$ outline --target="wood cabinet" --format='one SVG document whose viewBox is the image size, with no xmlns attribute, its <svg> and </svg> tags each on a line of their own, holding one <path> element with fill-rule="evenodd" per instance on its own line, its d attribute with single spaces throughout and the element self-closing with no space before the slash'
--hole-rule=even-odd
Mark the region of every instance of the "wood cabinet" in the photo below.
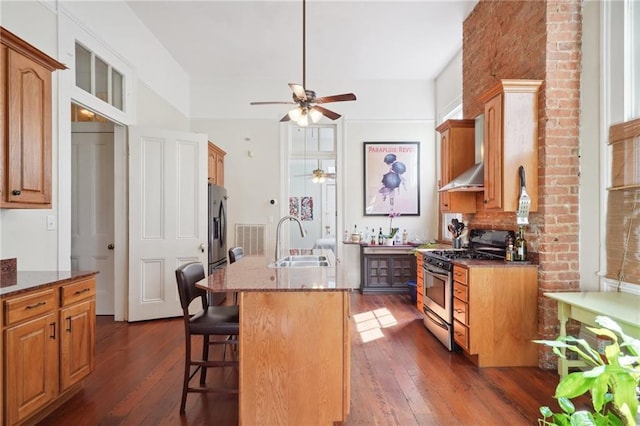
<svg viewBox="0 0 640 426">
<path fill-rule="evenodd" d="M 0 175 L 0 208 L 51 208 L 52 156 L 52 114 L 51 73 L 57 69 L 62 69 L 66 67 L 0 26 L 0 92 L 0 161 L 3 171 Z"/>
<path fill-rule="evenodd" d="M 62 297 L 60 315 L 60 390 L 64 391 L 70 388 L 81 380 L 94 370 L 95 322 L 95 285 L 92 278 L 61 287 Z"/>
<path fill-rule="evenodd" d="M 423 270 L 424 258 L 420 253 L 416 257 L 416 274 L 417 294 L 416 307 L 418 311 L 423 312 L 424 290 L 424 272 Z"/>
<path fill-rule="evenodd" d="M 95 325 L 95 280 L 93 277 L 50 287 L 44 290 L 36 290 L 3 299 L 3 364 L 3 390 L 4 424 L 12 425 L 35 421 L 54 409 L 60 401 L 64 401 L 80 389 L 77 384 L 94 369 Z"/>
<path fill-rule="evenodd" d="M 454 284 L 453 292 L 454 340 L 478 367 L 537 366 L 537 345 L 531 341 L 537 338 L 537 265 L 501 266 L 476 266 L 468 267 L 454 264 L 453 274 Z"/>
<path fill-rule="evenodd" d="M 239 369 L 240 384 L 239 403 L 240 424 L 301 425 L 329 425 L 346 421 L 350 405 L 350 320 L 348 291 L 246 291 L 239 294 L 240 318 L 240 345 L 242 352 Z"/>
<path fill-rule="evenodd" d="M 220 186 L 224 186 L 224 160 L 226 152 L 221 149 L 211 142 L 209 142 L 208 147 L 208 182 L 212 184 Z"/>
<path fill-rule="evenodd" d="M 475 121 L 467 118 L 462 120 L 447 120 L 435 129 L 440 133 L 440 188 L 470 168 L 475 164 Z M 476 196 L 477 188 L 473 192 L 465 191 L 447 191 L 439 192 L 440 211 L 444 213 L 476 213 Z"/>
<path fill-rule="evenodd" d="M 484 132 L 484 204 L 486 209 L 494 209 L 507 212 L 517 211 L 521 186 L 518 171 L 520 165 L 524 166 L 526 178 L 526 190 L 531 199 L 530 211 L 537 211 L 538 207 L 538 92 L 542 82 L 537 80 L 501 80 L 501 82 L 481 95 L 479 100 L 485 104 L 484 113 L 485 117 Z"/>
<path fill-rule="evenodd" d="M 407 285 L 407 281 L 412 280 L 416 280 L 416 260 L 411 248 L 392 248 L 382 246 L 378 247 L 362 247 L 361 286 L 360 290 L 362 294 L 373 293 L 382 293 L 386 294 L 397 293 L 408 293 L 409 289 Z"/>
<path fill-rule="evenodd" d="M 57 306 L 53 289 L 14 298 L 5 303 L 6 323 L 9 327 L 4 331 L 5 347 L 5 405 L 8 425 L 12 425 L 26 419 L 56 398 L 58 387 L 58 371 Z"/>
</svg>

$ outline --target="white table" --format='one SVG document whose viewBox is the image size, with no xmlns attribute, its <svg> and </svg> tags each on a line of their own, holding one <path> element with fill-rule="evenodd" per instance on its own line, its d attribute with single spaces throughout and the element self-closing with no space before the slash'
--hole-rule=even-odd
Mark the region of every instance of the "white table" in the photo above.
<svg viewBox="0 0 640 426">
<path fill-rule="evenodd" d="M 615 321 L 621 327 L 625 334 L 635 338 L 640 338 L 640 296 L 628 293 L 610 292 L 560 292 L 556 293 L 544 293 L 544 295 L 558 302 L 558 318 L 560 322 L 560 336 L 566 336 L 566 321 L 571 318 L 591 326 L 597 326 L 594 319 L 598 316 L 606 316 Z M 567 376 L 569 367 L 577 367 L 587 365 L 579 360 L 568 360 L 560 358 L 558 362 L 558 372 L 561 377 Z"/>
</svg>

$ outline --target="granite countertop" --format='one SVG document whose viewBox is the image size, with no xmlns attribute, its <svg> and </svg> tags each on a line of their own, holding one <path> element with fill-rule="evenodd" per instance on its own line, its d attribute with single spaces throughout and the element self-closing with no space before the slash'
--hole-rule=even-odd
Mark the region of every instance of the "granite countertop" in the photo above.
<svg viewBox="0 0 640 426">
<path fill-rule="evenodd" d="M 8 296 L 53 285 L 61 284 L 65 282 L 92 276 L 96 274 L 96 271 L 5 271 L 0 276 L 0 298 L 4 298 Z"/>
<path fill-rule="evenodd" d="M 236 262 L 216 270 L 196 285 L 199 287 L 210 291 L 219 292 L 258 291 L 350 291 L 354 288 L 346 282 L 346 272 L 340 263 L 336 263 L 333 252 L 325 250 L 313 250 L 313 254 L 324 254 L 330 258 L 332 266 L 328 267 L 271 268 L 267 265 L 272 259 L 260 256 L 245 256 Z"/>
</svg>

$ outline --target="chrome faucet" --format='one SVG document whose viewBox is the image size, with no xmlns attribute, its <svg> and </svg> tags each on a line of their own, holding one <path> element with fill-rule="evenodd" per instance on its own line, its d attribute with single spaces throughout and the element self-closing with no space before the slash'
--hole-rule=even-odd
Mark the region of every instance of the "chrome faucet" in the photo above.
<svg viewBox="0 0 640 426">
<path fill-rule="evenodd" d="M 282 223 L 286 220 L 293 220 L 298 223 L 302 238 L 306 236 L 306 232 L 304 229 L 302 224 L 298 218 L 293 216 L 288 215 L 283 217 L 279 221 L 277 225 L 276 235 L 275 254 L 275 262 L 280 258 L 279 248 L 280 238 L 280 230 Z"/>
</svg>

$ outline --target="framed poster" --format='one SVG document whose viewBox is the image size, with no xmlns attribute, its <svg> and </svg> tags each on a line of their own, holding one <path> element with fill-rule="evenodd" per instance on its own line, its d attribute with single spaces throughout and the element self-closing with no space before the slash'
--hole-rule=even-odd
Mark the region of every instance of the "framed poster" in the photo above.
<svg viewBox="0 0 640 426">
<path fill-rule="evenodd" d="M 364 166 L 364 216 L 387 216 L 393 213 L 397 215 L 420 215 L 419 164 L 419 142 L 363 142 Z"/>
</svg>

